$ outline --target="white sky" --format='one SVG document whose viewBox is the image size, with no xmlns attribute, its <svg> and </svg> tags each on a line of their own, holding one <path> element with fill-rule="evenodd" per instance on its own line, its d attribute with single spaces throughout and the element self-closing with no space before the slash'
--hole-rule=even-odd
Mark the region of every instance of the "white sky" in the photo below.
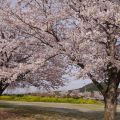
<svg viewBox="0 0 120 120">
<path fill-rule="evenodd" d="M 79 79 L 81 80 L 71 80 L 71 82 L 67 83 L 66 86 L 59 88 L 59 90 L 68 90 L 80 88 L 92 82 L 91 81 L 91 80 L 86 79 L 88 80 L 83 80 Z"/>
</svg>

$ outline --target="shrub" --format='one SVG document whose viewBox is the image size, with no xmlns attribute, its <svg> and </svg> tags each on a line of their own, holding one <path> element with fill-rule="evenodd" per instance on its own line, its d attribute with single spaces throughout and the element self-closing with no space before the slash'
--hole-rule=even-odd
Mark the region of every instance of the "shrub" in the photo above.
<svg viewBox="0 0 120 120">
<path fill-rule="evenodd" d="M 0 100 L 7 100 L 16 101 L 20 101 L 35 102 L 50 102 L 65 103 L 71 103 L 86 104 L 97 104 L 102 103 L 100 101 L 89 99 L 85 99 L 81 97 L 82 98 L 66 98 L 52 97 L 44 97 L 29 95 L 2 95 L 4 96 L 0 96 Z"/>
</svg>

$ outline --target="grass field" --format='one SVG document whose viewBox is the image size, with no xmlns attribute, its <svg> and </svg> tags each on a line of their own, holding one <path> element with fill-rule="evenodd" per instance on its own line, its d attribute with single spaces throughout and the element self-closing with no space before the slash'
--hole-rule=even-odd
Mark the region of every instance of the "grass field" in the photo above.
<svg viewBox="0 0 120 120">
<path fill-rule="evenodd" d="M 89 99 L 77 98 L 65 98 L 51 97 L 42 97 L 38 96 L 26 95 L 2 95 L 4 96 L 0 96 L 0 100 L 4 100 L 15 101 L 20 101 L 35 102 L 49 102 L 64 103 L 73 103 L 88 104 L 99 104 L 102 102 L 98 101 Z"/>
</svg>

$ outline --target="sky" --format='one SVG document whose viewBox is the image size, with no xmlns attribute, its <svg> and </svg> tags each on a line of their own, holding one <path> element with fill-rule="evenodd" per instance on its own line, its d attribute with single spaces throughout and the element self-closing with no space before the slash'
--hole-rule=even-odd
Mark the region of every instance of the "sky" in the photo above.
<svg viewBox="0 0 120 120">
<path fill-rule="evenodd" d="M 59 88 L 59 90 L 70 90 L 80 88 L 92 82 L 90 81 L 92 80 L 87 79 L 85 80 L 79 79 L 81 80 L 72 80 L 63 87 Z"/>
</svg>

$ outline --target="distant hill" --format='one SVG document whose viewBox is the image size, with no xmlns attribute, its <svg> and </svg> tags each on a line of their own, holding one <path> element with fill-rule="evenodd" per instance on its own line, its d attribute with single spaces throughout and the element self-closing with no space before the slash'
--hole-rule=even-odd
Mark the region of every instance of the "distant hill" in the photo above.
<svg viewBox="0 0 120 120">
<path fill-rule="evenodd" d="M 91 83 L 87 85 L 86 85 L 81 88 L 75 90 L 80 90 L 78 91 L 83 92 L 87 91 L 88 92 L 99 91 L 97 87 L 92 83 Z M 120 88 L 118 88 L 118 91 L 120 91 Z"/>
<path fill-rule="evenodd" d="M 95 91 L 99 91 L 97 87 L 92 83 L 91 83 L 87 85 L 86 85 L 81 88 L 79 88 L 79 91 L 82 92 L 86 91 L 89 92 Z"/>
<path fill-rule="evenodd" d="M 84 86 L 81 88 L 70 90 L 68 91 L 72 91 L 71 92 L 75 90 L 80 91 L 78 92 L 83 92 L 87 91 L 88 92 L 99 91 L 97 87 L 92 83 L 91 83 L 89 84 L 88 84 Z"/>
<path fill-rule="evenodd" d="M 81 92 L 83 92 L 87 91 L 88 92 L 99 91 L 97 87 L 92 83 L 91 83 L 87 85 L 86 85 L 81 88 L 79 88 L 80 93 Z"/>
</svg>

